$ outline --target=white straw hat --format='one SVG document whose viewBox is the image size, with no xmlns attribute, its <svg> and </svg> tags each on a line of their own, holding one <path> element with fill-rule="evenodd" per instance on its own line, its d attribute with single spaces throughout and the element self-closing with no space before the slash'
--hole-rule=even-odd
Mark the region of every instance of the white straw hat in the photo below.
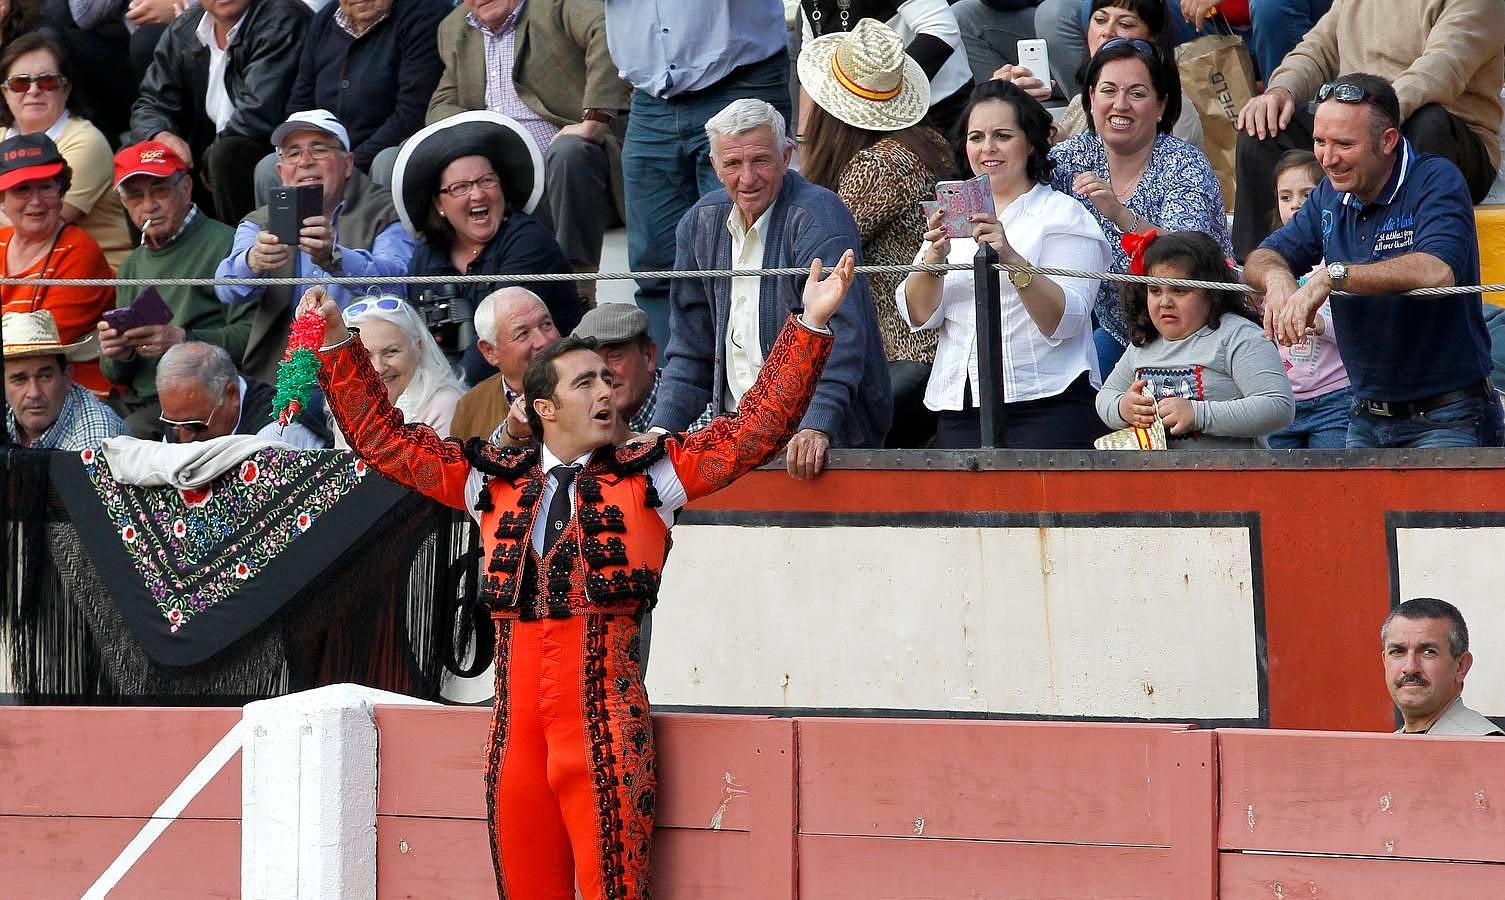
<svg viewBox="0 0 1505 900">
<path fill-rule="evenodd" d="M 29 312 L 17 312 L 5 313 L 0 319 L 0 329 L 3 333 L 3 355 L 5 359 L 45 355 L 62 355 L 69 361 L 83 361 L 95 359 L 99 356 L 95 332 L 91 331 L 81 340 L 66 344 L 62 342 L 52 313 L 46 309 Z"/>
<path fill-rule="evenodd" d="M 890 27 L 874 19 L 864 18 L 848 33 L 831 33 L 814 39 L 803 47 L 797 62 L 800 82 L 812 99 L 835 118 L 855 127 L 877 131 L 895 131 L 915 125 L 925 116 L 930 104 L 930 84 L 921 66 L 904 52 L 902 40 Z"/>
</svg>

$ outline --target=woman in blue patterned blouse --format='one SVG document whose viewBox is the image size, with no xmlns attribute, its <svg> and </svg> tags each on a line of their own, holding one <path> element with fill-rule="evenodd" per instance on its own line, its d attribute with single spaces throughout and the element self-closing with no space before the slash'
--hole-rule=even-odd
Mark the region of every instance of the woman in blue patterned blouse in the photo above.
<svg viewBox="0 0 1505 900">
<path fill-rule="evenodd" d="M 1089 64 L 1082 102 L 1089 118 L 1089 130 L 1054 147 L 1049 155 L 1057 164 L 1051 175 L 1052 187 L 1079 200 L 1096 219 L 1112 247 L 1114 272 L 1128 272 L 1128 258 L 1118 239 L 1127 232 L 1162 231 L 1202 231 L 1215 239 L 1226 255 L 1232 256 L 1230 236 L 1219 184 L 1210 163 L 1200 150 L 1169 134 L 1181 111 L 1181 87 L 1175 62 L 1144 40 L 1119 38 L 1104 42 Z M 1098 326 L 1094 336 L 1102 372 L 1111 371 L 1128 342 L 1128 330 L 1115 282 L 1102 283 L 1094 308 Z"/>
</svg>

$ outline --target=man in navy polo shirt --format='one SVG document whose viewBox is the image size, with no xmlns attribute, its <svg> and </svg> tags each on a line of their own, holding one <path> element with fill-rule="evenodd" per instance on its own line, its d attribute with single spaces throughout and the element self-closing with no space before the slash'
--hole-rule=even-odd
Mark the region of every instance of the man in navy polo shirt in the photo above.
<svg viewBox="0 0 1505 900">
<path fill-rule="evenodd" d="M 1480 265 L 1470 192 L 1459 170 L 1443 157 L 1416 153 L 1399 132 L 1399 103 L 1391 84 L 1375 75 L 1349 73 L 1319 89 L 1314 129 L 1314 150 L 1327 176 L 1288 224 L 1267 239 L 1248 259 L 1245 280 L 1265 294 L 1265 333 L 1287 346 L 1302 342 L 1332 291 L 1347 292 L 1330 300 L 1339 349 L 1357 397 L 1346 440 L 1349 449 L 1382 447 L 1415 448 L 1501 446 L 1502 409 L 1487 381 L 1491 368 L 1490 339 L 1483 321 L 1481 295 L 1403 296 L 1412 289 L 1478 284 Z M 1295 274 L 1326 261 L 1299 286 Z"/>
</svg>

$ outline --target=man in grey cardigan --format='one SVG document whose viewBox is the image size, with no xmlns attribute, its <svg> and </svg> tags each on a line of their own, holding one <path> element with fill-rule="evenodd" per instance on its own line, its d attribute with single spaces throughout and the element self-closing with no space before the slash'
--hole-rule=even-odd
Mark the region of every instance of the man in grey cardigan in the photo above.
<svg viewBox="0 0 1505 900">
<path fill-rule="evenodd" d="M 675 270 L 714 270 L 795 267 L 808 269 L 814 258 L 833 266 L 847 249 L 861 252 L 855 219 L 835 193 L 809 183 L 788 168 L 792 150 L 781 114 L 764 100 L 737 99 L 706 122 L 714 170 L 725 188 L 706 194 L 684 215 L 677 228 Z M 804 276 L 676 279 L 670 289 L 670 335 L 665 372 L 652 425 L 668 431 L 683 431 L 708 407 L 714 416 L 733 411 L 756 376 L 785 318 L 799 308 Z M 892 395 L 867 278 L 859 276 L 832 324 L 836 342 L 806 416 L 788 448 L 788 472 L 798 479 L 818 475 L 829 447 L 880 447 L 892 420 Z"/>
</svg>

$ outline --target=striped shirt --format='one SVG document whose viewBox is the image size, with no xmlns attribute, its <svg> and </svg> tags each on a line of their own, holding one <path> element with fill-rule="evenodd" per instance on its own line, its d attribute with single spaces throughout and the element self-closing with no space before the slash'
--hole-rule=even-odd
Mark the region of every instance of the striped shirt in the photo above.
<svg viewBox="0 0 1505 900">
<path fill-rule="evenodd" d="M 517 93 L 513 75 L 516 65 L 516 25 L 525 5 L 524 0 L 496 30 L 489 29 L 471 14 L 467 14 L 467 22 L 481 33 L 484 41 L 487 81 L 485 94 L 487 110 L 513 118 L 522 124 L 534 140 L 540 154 L 545 152 L 560 129 L 541 117 L 523 102 Z"/>
</svg>

